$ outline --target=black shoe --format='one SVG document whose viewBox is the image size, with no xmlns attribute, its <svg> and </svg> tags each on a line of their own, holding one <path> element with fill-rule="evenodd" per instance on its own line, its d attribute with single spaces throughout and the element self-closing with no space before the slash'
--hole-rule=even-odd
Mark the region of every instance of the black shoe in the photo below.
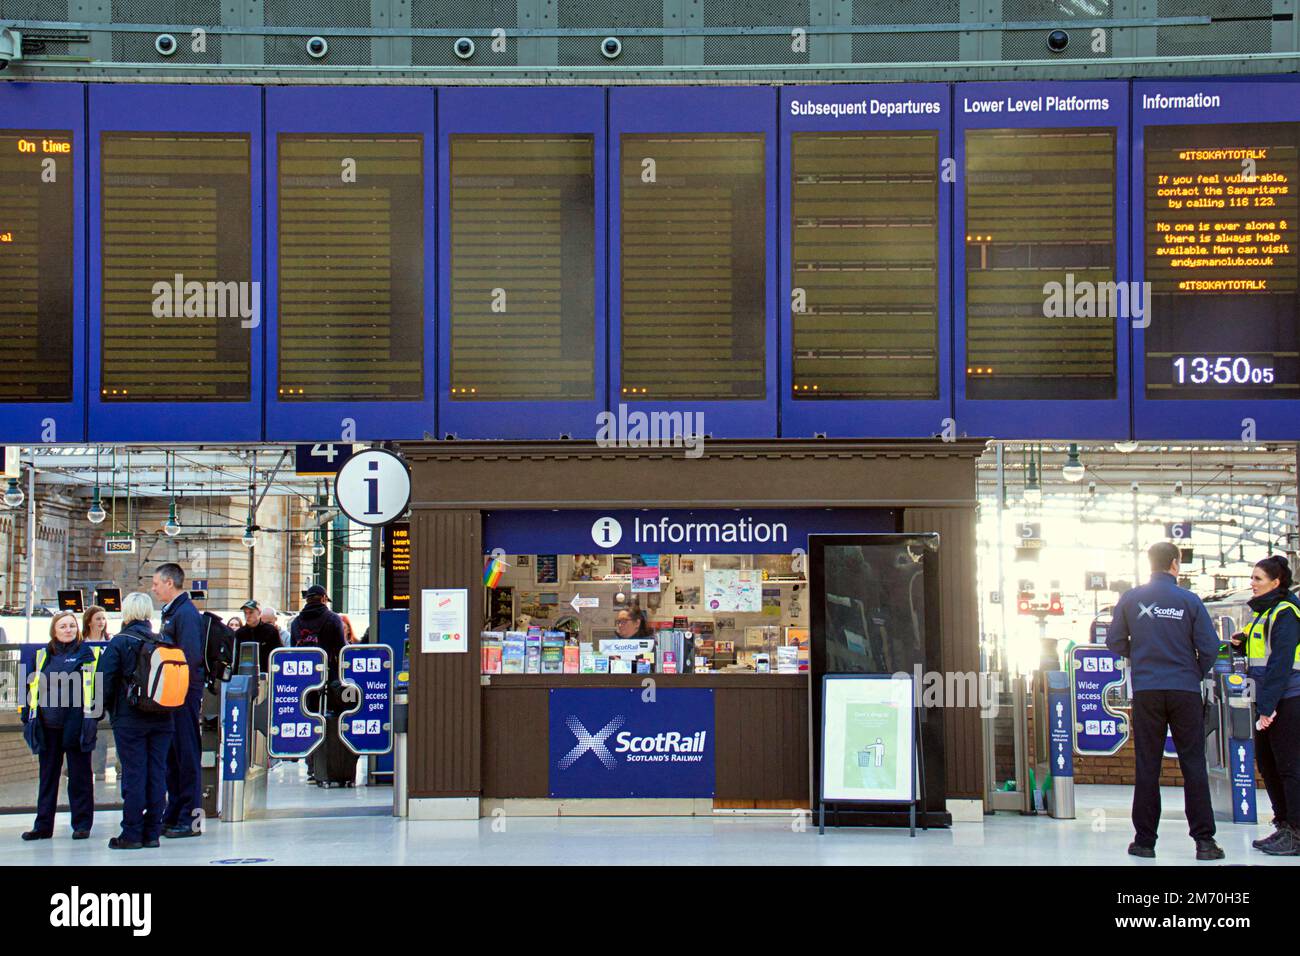
<svg viewBox="0 0 1300 956">
<path fill-rule="evenodd" d="M 78 830 L 73 832 L 72 837 L 73 840 L 84 840 L 89 838 L 90 834 L 90 830 Z"/>
<path fill-rule="evenodd" d="M 109 849 L 124 850 L 132 850 L 142 848 L 143 844 L 139 842 L 127 841 L 120 837 L 114 837 L 109 840 L 108 845 Z"/>
<path fill-rule="evenodd" d="M 1266 845 L 1261 848 L 1263 852 L 1271 856 L 1300 856 L 1300 834 L 1291 824 L 1283 824 L 1279 830 L 1281 835 L 1277 842 Z"/>
<path fill-rule="evenodd" d="M 1156 856 L 1154 847 L 1146 846 L 1133 841 L 1128 848 L 1128 854 L 1136 857 L 1147 858 L 1153 858 Z"/>
<path fill-rule="evenodd" d="M 145 848 L 160 848 L 160 840 L 156 838 L 154 839 L 143 841 L 142 846 Z"/>
<path fill-rule="evenodd" d="M 21 838 L 25 841 L 33 841 L 53 838 L 52 837 L 53 833 L 46 833 L 34 830 L 22 833 Z"/>
<path fill-rule="evenodd" d="M 1196 859 L 1199 861 L 1208 861 L 1224 859 L 1226 854 L 1214 839 L 1196 840 Z"/>
<path fill-rule="evenodd" d="M 162 836 L 169 839 L 184 838 L 201 836 L 200 831 L 181 826 L 163 828 Z"/>
<path fill-rule="evenodd" d="M 1268 846 L 1275 844 L 1283 836 L 1284 824 L 1275 824 L 1277 827 L 1274 832 L 1267 837 L 1252 841 L 1252 846 L 1257 849 L 1263 849 Z"/>
</svg>

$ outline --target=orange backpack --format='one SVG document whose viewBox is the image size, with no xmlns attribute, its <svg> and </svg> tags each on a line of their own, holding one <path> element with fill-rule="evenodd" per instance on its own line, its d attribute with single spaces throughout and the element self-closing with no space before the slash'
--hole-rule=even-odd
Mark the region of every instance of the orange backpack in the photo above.
<svg viewBox="0 0 1300 956">
<path fill-rule="evenodd" d="M 171 712 L 184 704 L 189 688 L 189 666 L 181 649 L 164 641 L 138 638 L 139 644 L 134 672 L 127 690 L 127 702 L 144 712 L 155 713 Z"/>
</svg>

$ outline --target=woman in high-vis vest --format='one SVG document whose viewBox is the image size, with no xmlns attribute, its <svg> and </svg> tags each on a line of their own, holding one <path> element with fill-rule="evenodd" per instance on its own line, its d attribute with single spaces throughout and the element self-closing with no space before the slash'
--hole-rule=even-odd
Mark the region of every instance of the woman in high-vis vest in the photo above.
<svg viewBox="0 0 1300 956">
<path fill-rule="evenodd" d="M 37 650 L 33 672 L 28 677 L 27 697 L 23 715 L 25 739 L 39 759 L 39 790 L 34 828 L 21 836 L 26 841 L 52 838 L 60 778 L 66 756 L 68 771 L 68 798 L 71 811 L 73 839 L 87 839 L 93 823 L 94 796 L 91 754 L 95 747 L 97 724 L 101 709 L 95 693 L 98 650 L 86 646 L 81 639 L 76 614 L 64 610 L 51 619 L 49 644 Z"/>
<path fill-rule="evenodd" d="M 1256 759 L 1273 807 L 1275 833 L 1252 844 L 1269 855 L 1300 856 L 1300 609 L 1291 593 L 1292 573 L 1285 556 L 1270 556 L 1258 562 L 1251 573 L 1252 598 L 1248 603 L 1253 615 L 1244 632 L 1233 637 L 1234 648 L 1248 657 L 1248 672 L 1255 682 L 1258 717 L 1255 738 Z"/>
</svg>

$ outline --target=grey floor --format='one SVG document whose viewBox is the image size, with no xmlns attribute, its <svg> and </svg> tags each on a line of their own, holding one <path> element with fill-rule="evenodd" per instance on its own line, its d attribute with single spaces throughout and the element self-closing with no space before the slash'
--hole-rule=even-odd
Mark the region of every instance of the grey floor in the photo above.
<svg viewBox="0 0 1300 956">
<path fill-rule="evenodd" d="M 1144 862 L 1127 856 L 1129 787 L 1079 787 L 1076 821 L 1002 814 L 909 838 L 904 830 L 846 829 L 819 836 L 791 814 L 694 818 L 555 818 L 501 817 L 468 822 L 408 822 L 387 815 L 392 793 L 386 786 L 325 791 L 306 785 L 299 765 L 281 765 L 272 772 L 267 792 L 267 816 L 236 824 L 213 822 L 203 837 L 167 842 L 158 850 L 108 851 L 105 841 L 116 832 L 117 813 L 101 813 L 90 841 L 71 841 L 66 815 L 60 815 L 55 839 L 27 844 L 18 835 L 30 826 L 29 816 L 0 816 L 0 865 L 146 865 L 260 863 L 310 865 L 382 864 L 487 865 L 545 864 L 550 865 L 1049 865 L 1162 866 L 1194 864 L 1193 844 L 1187 836 L 1179 789 L 1166 789 L 1158 859 Z M 1289 865 L 1300 859 L 1271 858 L 1251 849 L 1249 842 L 1270 828 L 1220 824 L 1219 839 L 1227 852 L 1226 864 Z M 1261 819 L 1268 820 L 1267 800 L 1261 792 Z"/>
</svg>

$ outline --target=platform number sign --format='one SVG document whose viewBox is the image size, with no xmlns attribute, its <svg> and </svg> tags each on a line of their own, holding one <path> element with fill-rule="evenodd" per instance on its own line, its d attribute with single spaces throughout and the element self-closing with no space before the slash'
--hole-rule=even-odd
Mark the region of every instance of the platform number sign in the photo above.
<svg viewBox="0 0 1300 956">
<path fill-rule="evenodd" d="M 335 476 L 342 467 L 354 454 L 354 446 L 349 443 L 308 443 L 295 445 L 295 472 L 297 476 Z"/>
<path fill-rule="evenodd" d="M 382 526 L 394 521 L 404 513 L 410 501 L 411 487 L 410 473 L 404 461 L 393 453 L 382 449 L 369 449 L 352 456 L 340 470 L 335 480 L 335 497 L 340 510 L 355 523 L 370 526 Z"/>
<path fill-rule="evenodd" d="M 1166 538 L 1176 541 L 1186 540 L 1191 537 L 1193 526 L 1191 522 L 1165 523 Z"/>
</svg>

